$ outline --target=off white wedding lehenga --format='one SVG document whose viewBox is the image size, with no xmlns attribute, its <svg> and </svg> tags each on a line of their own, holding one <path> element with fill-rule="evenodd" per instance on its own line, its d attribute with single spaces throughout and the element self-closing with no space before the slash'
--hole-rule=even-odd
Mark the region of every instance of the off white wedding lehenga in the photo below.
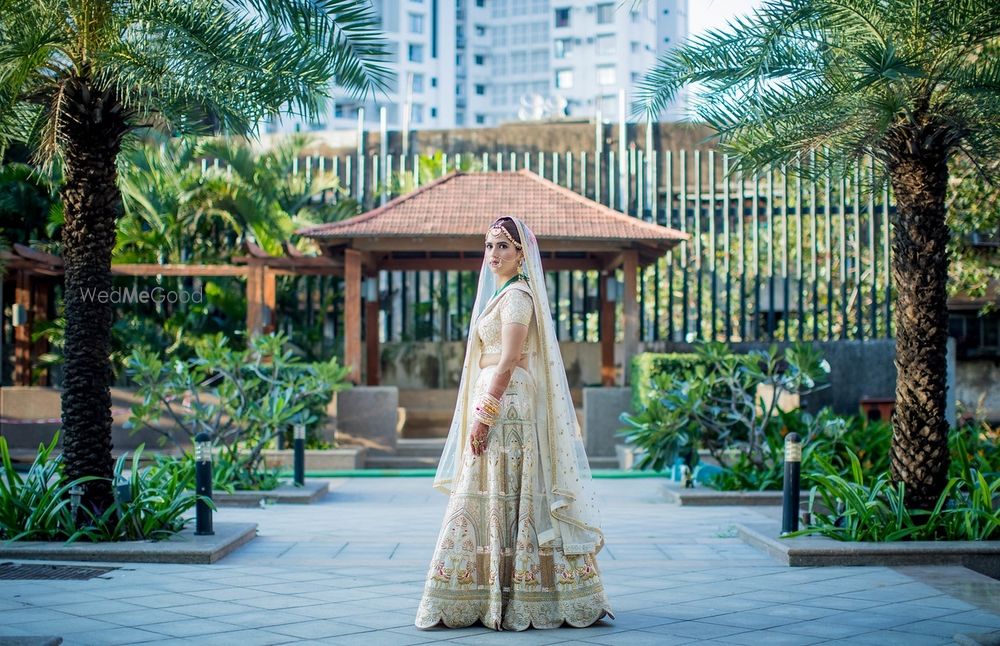
<svg viewBox="0 0 1000 646">
<path fill-rule="evenodd" d="M 607 615 L 613 618 L 595 558 L 604 544 L 587 461 L 550 312 L 537 242 L 530 230 L 515 218 L 523 248 L 526 279 L 513 282 L 494 295 L 496 278 L 483 261 L 456 410 L 433 486 L 451 495 L 431 562 L 415 623 L 418 628 L 430 628 L 442 622 L 449 627 L 466 627 L 478 621 L 494 629 L 556 628 L 565 623 L 579 627 L 587 626 Z M 509 323 L 528 324 L 528 334 L 523 350 L 528 356 L 529 368 L 514 367 L 510 382 L 500 400 L 500 420 L 489 429 L 486 452 L 476 457 L 470 449 L 469 434 L 475 422 L 473 408 L 490 385 L 497 366 L 479 368 L 480 354 L 500 353 L 502 325 Z"/>
</svg>

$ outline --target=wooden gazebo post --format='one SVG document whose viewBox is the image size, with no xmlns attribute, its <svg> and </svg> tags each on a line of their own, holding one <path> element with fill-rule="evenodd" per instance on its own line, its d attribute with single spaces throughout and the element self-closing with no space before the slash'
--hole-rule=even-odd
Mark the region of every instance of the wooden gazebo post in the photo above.
<svg viewBox="0 0 1000 646">
<path fill-rule="evenodd" d="M 631 376 L 630 371 L 631 358 L 638 352 L 639 328 L 637 293 L 638 251 L 633 249 L 624 252 L 624 269 L 623 328 L 623 385 L 629 385 Z"/>
<path fill-rule="evenodd" d="M 365 334 L 366 356 L 366 384 L 370 386 L 379 385 L 380 381 L 379 313 L 378 284 L 377 286 L 378 274 L 377 267 L 367 267 L 365 273 Z M 374 294 L 369 293 L 374 288 Z"/>
<path fill-rule="evenodd" d="M 361 381 L 361 285 L 362 271 L 361 251 L 349 248 L 344 250 L 345 258 L 344 283 L 344 365 L 351 369 L 349 378 L 356 386 Z"/>
<path fill-rule="evenodd" d="M 616 381 L 614 360 L 615 332 L 615 303 L 610 297 L 608 286 L 609 280 L 614 278 L 614 271 L 601 271 L 599 284 L 600 306 L 600 328 L 599 333 L 601 348 L 601 380 L 602 386 L 610 387 L 615 385 Z"/>
</svg>

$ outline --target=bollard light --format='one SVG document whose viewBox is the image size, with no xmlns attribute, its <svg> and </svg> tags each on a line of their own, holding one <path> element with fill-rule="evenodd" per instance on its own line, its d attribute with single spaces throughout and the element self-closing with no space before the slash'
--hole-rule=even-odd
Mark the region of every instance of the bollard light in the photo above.
<svg viewBox="0 0 1000 646">
<path fill-rule="evenodd" d="M 196 526 L 195 535 L 214 535 L 211 507 L 200 496 L 212 498 L 212 446 L 211 435 L 206 432 L 200 432 L 195 439 L 195 490 L 199 498 L 196 503 Z"/>
<path fill-rule="evenodd" d="M 84 490 L 81 486 L 75 485 L 69 490 L 71 507 L 71 513 L 75 523 L 77 519 L 82 497 Z"/>
<path fill-rule="evenodd" d="M 294 424 L 294 484 L 297 486 L 304 486 L 304 454 L 305 446 L 306 428 L 304 424 Z"/>
<path fill-rule="evenodd" d="M 800 503 L 800 479 L 802 452 L 802 448 L 799 435 L 793 432 L 788 434 L 785 439 L 784 466 L 782 535 L 798 531 L 798 518 Z"/>
</svg>

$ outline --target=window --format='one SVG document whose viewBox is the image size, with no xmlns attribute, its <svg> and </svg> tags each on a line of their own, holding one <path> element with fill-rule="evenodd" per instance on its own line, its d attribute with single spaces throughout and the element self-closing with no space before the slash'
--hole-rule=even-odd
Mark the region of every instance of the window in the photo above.
<svg viewBox="0 0 1000 646">
<path fill-rule="evenodd" d="M 494 47 L 501 47 L 507 45 L 507 27 L 502 25 L 493 27 L 492 32 L 492 43 Z"/>
<path fill-rule="evenodd" d="M 566 7 L 567 8 L 555 8 L 555 27 L 559 28 L 562 27 L 570 27 L 570 8 Z"/>
<path fill-rule="evenodd" d="M 614 3 L 604 3 L 596 5 L 597 17 L 597 24 L 612 24 L 614 21 Z"/>
<path fill-rule="evenodd" d="M 412 79 L 412 88 L 413 92 L 418 92 L 422 93 L 424 90 L 424 74 L 413 74 Z"/>
<path fill-rule="evenodd" d="M 412 106 L 411 118 L 413 123 L 423 123 L 423 105 L 415 103 Z"/>
<path fill-rule="evenodd" d="M 456 54 L 456 67 L 460 67 L 464 66 L 464 56 L 461 54 Z"/>
<path fill-rule="evenodd" d="M 642 79 L 642 75 L 640 73 L 636 72 L 632 72 L 631 75 L 631 81 L 634 85 L 635 84 L 639 83 Z"/>
<path fill-rule="evenodd" d="M 635 54 L 640 52 L 640 43 L 636 41 L 632 41 L 630 44 L 631 53 Z"/>
<path fill-rule="evenodd" d="M 464 113 L 462 112 L 456 112 L 455 121 L 457 126 L 458 125 L 464 125 L 465 117 Z"/>
<path fill-rule="evenodd" d="M 431 118 L 436 118 L 437 116 L 437 109 L 436 107 L 432 107 L 431 109 L 430 107 L 430 114 Z"/>
<path fill-rule="evenodd" d="M 409 16 L 409 24 L 410 32 L 416 34 L 422 34 L 424 29 L 424 16 L 421 14 L 411 13 Z"/>
<path fill-rule="evenodd" d="M 485 64 L 485 55 L 480 54 L 476 54 L 475 56 L 474 54 L 474 61 L 476 65 L 481 66 Z"/>
<path fill-rule="evenodd" d="M 641 14 L 637 11 L 632 11 L 630 14 L 631 21 L 633 24 L 637 24 L 640 22 Z"/>
<path fill-rule="evenodd" d="M 611 55 L 615 54 L 616 45 L 615 41 L 616 39 L 614 34 L 600 34 L 602 35 L 597 35 L 595 40 L 596 52 L 599 55 Z"/>
<path fill-rule="evenodd" d="M 475 6 L 480 7 L 485 7 L 485 0 L 475 0 Z"/>
<path fill-rule="evenodd" d="M 529 71 L 533 73 L 540 73 L 548 71 L 549 50 L 536 50 L 531 53 L 530 60 Z"/>
<path fill-rule="evenodd" d="M 475 94 L 477 95 L 484 96 L 486 93 L 486 86 L 483 84 L 475 84 Z"/>
<path fill-rule="evenodd" d="M 510 72 L 513 74 L 525 74 L 528 70 L 528 61 L 527 52 L 523 51 L 514 51 L 511 55 L 511 67 Z"/>
<path fill-rule="evenodd" d="M 554 41 L 554 57 L 557 59 L 562 59 L 567 57 L 572 50 L 572 38 L 561 38 Z"/>
<path fill-rule="evenodd" d="M 597 76 L 598 84 L 603 86 L 614 85 L 616 84 L 616 73 L 614 65 L 602 65 L 597 67 Z"/>
<path fill-rule="evenodd" d="M 430 84 L 430 85 L 432 88 L 437 87 L 437 78 L 435 77 L 431 77 Z"/>
<path fill-rule="evenodd" d="M 410 44 L 408 47 L 408 60 L 412 62 L 423 62 L 424 58 L 424 49 L 423 45 L 415 44 Z"/>
<path fill-rule="evenodd" d="M 957 358 L 974 357 L 1000 357 L 1000 313 L 994 312 L 982 315 L 975 311 L 950 311 L 948 326 L 950 336 L 956 339 Z"/>
<path fill-rule="evenodd" d="M 485 36 L 486 34 L 486 26 L 484 25 L 475 25 L 475 32 L 476 36 Z"/>
<path fill-rule="evenodd" d="M 570 69 L 563 69 L 559 70 L 556 70 L 555 79 L 555 86 L 560 89 L 573 87 L 573 71 Z"/>
<path fill-rule="evenodd" d="M 475 120 L 476 124 L 485 124 L 486 118 L 485 120 L 485 115 L 480 114 L 476 114 L 475 116 Z"/>
</svg>

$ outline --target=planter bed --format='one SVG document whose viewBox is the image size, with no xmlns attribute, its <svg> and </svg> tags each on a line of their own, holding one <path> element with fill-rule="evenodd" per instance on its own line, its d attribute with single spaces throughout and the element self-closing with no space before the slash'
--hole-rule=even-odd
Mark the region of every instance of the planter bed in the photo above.
<svg viewBox="0 0 1000 646">
<path fill-rule="evenodd" d="M 680 483 L 670 481 L 661 486 L 661 494 L 668 502 L 685 506 L 782 506 L 783 495 L 781 491 L 718 491 L 702 485 L 691 488 L 683 488 Z M 809 500 L 809 491 L 800 491 L 800 501 L 804 503 Z"/>
<path fill-rule="evenodd" d="M 1000 578 L 1000 541 L 925 541 L 857 542 L 840 541 L 820 536 L 810 536 L 785 539 L 779 538 L 780 523 L 736 524 L 737 531 L 744 542 L 767 553 L 788 566 L 892 566 L 915 565 L 960 565 L 994 578 Z"/>
<path fill-rule="evenodd" d="M 321 500 L 329 491 L 330 482 L 326 481 L 311 481 L 307 479 L 303 487 L 297 487 L 290 483 L 285 483 L 274 489 L 266 491 L 238 490 L 231 493 L 220 491 L 213 491 L 212 499 L 218 507 L 255 507 L 270 503 L 295 504 L 309 504 Z"/>
<path fill-rule="evenodd" d="M 90 561 L 114 563 L 165 563 L 208 564 L 215 563 L 233 551 L 256 537 L 257 523 L 215 523 L 213 528 L 215 533 L 209 536 L 195 536 L 193 525 L 167 540 L 157 541 L 135 541 L 98 543 L 78 542 L 68 545 L 60 541 L 34 541 L 0 542 L 0 558 L 55 561 Z"/>
</svg>

